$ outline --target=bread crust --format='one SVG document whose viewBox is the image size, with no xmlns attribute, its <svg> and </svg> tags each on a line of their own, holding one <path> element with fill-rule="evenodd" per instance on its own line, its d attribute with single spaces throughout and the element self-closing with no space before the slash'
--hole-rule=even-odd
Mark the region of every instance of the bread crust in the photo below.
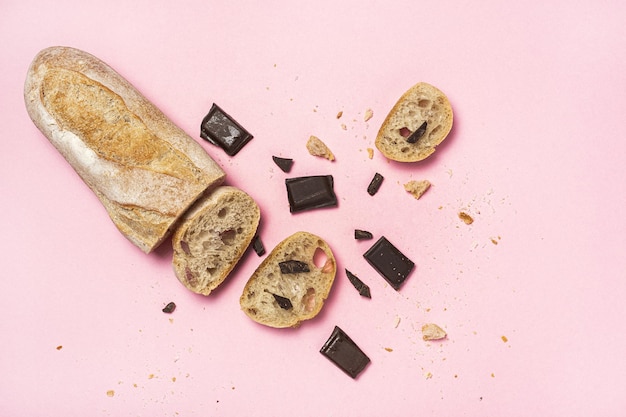
<svg viewBox="0 0 626 417">
<path fill-rule="evenodd" d="M 108 65 L 92 55 L 74 48 L 55 46 L 43 50 L 36 55 L 28 70 L 24 87 L 25 105 L 30 118 L 98 197 L 106 209 L 110 217 L 121 233 L 146 253 L 151 252 L 166 238 L 179 217 L 207 190 L 211 190 L 223 182 L 225 173 L 200 145 L 172 122 L 126 80 Z"/>
<path fill-rule="evenodd" d="M 311 319 L 319 314 L 332 287 L 336 273 L 336 260 L 328 244 L 321 238 L 311 233 L 300 231 L 288 237 L 278 244 L 259 266 L 247 282 L 240 299 L 240 305 L 245 314 L 253 320 L 267 326 L 277 328 L 298 327 L 303 321 Z M 285 274 L 281 272 L 279 263 L 285 261 L 299 261 L 309 265 L 309 271 L 296 273 Z M 319 249 L 324 253 L 325 259 L 322 265 L 316 265 L 314 258 Z M 283 307 L 276 296 L 288 299 L 291 305 L 290 309 Z"/>
<path fill-rule="evenodd" d="M 425 159 L 434 153 L 436 148 L 448 135 L 452 128 L 453 122 L 453 114 L 451 105 L 445 94 L 435 87 L 427 83 L 421 82 L 408 89 L 395 104 L 383 122 L 376 138 L 375 145 L 382 154 L 389 159 L 401 162 L 416 162 Z M 409 143 L 407 136 L 417 130 L 424 122 L 428 123 L 424 134 L 414 143 Z"/>
<path fill-rule="evenodd" d="M 220 186 L 197 201 L 181 219 L 180 224 L 172 235 L 173 257 L 173 268 L 178 279 L 188 289 L 198 294 L 208 295 L 224 282 L 244 254 L 256 234 L 260 219 L 260 209 L 254 200 L 246 193 L 236 187 L 228 186 Z"/>
</svg>

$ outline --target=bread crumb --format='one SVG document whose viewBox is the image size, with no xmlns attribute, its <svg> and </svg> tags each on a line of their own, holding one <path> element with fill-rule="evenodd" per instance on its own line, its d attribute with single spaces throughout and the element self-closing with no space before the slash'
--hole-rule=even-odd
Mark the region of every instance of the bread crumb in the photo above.
<svg viewBox="0 0 626 417">
<path fill-rule="evenodd" d="M 177 377 L 176 379 L 176 377 L 172 377 L 172 382 L 176 382 Z"/>
<path fill-rule="evenodd" d="M 115 391 L 113 390 L 108 390 L 106 393 L 107 396 L 109 397 L 113 397 L 115 395 Z"/>
<path fill-rule="evenodd" d="M 395 319 L 394 324 L 394 328 L 398 328 L 398 327 L 400 323 L 401 319 L 398 315 Z"/>
<path fill-rule="evenodd" d="M 506 343 L 507 341 L 508 343 L 508 339 L 507 337 L 503 335 L 504 336 L 501 336 L 502 341 Z"/>
<path fill-rule="evenodd" d="M 388 352 L 393 352 L 393 349 L 388 347 L 383 348 Z"/>
<path fill-rule="evenodd" d="M 468 225 L 472 224 L 474 221 L 474 219 L 467 213 L 462 211 L 458 213 L 458 217 L 465 223 Z"/>
<path fill-rule="evenodd" d="M 364 117 L 364 121 L 366 122 L 370 120 L 373 116 L 373 110 L 368 108 L 365 113 Z"/>
<path fill-rule="evenodd" d="M 346 124 L 341 124 L 342 131 L 343 130 L 347 130 L 347 128 Z"/>
<path fill-rule="evenodd" d="M 336 116 L 337 119 L 340 119 L 342 117 L 343 113 L 343 111 L 339 111 Z"/>
<path fill-rule="evenodd" d="M 494 378 L 495 378 L 495 374 L 493 373 L 491 373 L 491 377 Z"/>
<path fill-rule="evenodd" d="M 312 135 L 307 142 L 306 146 L 308 151 L 311 155 L 325 158 L 330 161 L 334 161 L 335 159 L 334 155 L 324 142 L 323 142 L 317 137 Z"/>
<path fill-rule="evenodd" d="M 60 350 L 64 347 L 61 345 L 60 345 L 56 347 L 56 350 Z"/>
<path fill-rule="evenodd" d="M 425 378 L 427 379 L 431 379 L 433 375 L 431 372 L 426 372 L 424 375 Z"/>
<path fill-rule="evenodd" d="M 156 376 L 153 374 L 149 374 L 148 377 L 148 379 L 152 379 Z"/>
<path fill-rule="evenodd" d="M 422 326 L 422 330 L 423 340 L 427 341 L 430 340 L 439 340 L 445 338 L 447 335 L 445 331 L 437 325 L 433 323 L 427 323 Z"/>
<path fill-rule="evenodd" d="M 416 199 L 420 199 L 423 194 L 430 188 L 431 184 L 428 180 L 424 180 L 416 181 L 418 180 L 413 180 L 404 184 L 405 190 L 412 195 Z"/>
<path fill-rule="evenodd" d="M 373 159 L 374 154 L 374 150 L 375 149 L 367 147 L 369 148 L 367 148 L 368 157 L 369 159 Z"/>
</svg>

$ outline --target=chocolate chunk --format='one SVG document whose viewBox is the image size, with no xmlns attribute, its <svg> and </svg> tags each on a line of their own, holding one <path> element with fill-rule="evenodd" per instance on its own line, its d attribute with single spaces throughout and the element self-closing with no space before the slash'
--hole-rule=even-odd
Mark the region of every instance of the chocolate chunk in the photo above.
<svg viewBox="0 0 626 417">
<path fill-rule="evenodd" d="M 381 185 L 384 178 L 381 174 L 377 173 L 376 173 L 372 179 L 367 189 L 367 191 L 371 196 L 375 195 L 378 191 Z"/>
<path fill-rule="evenodd" d="M 379 274 L 385 278 L 394 289 L 398 291 L 414 267 L 414 263 L 404 255 L 392 244 L 383 236 L 363 255 L 368 262 Z"/>
<path fill-rule="evenodd" d="M 259 256 L 260 256 L 264 255 L 266 251 L 262 242 L 259 235 L 256 235 L 253 239 L 252 245 L 254 250 L 257 254 Z"/>
<path fill-rule="evenodd" d="M 173 313 L 176 308 L 176 304 L 173 302 L 169 302 L 162 310 L 162 312 L 169 314 Z"/>
<path fill-rule="evenodd" d="M 364 370 L 366 366 L 370 363 L 370 359 L 342 329 L 336 326 L 329 338 L 319 352 L 331 361 L 344 372 L 353 378 L 356 378 L 360 372 Z"/>
<path fill-rule="evenodd" d="M 293 165 L 293 159 L 277 157 L 278 156 L 272 156 L 272 158 L 275 163 L 283 172 L 288 173 L 289 173 Z"/>
<path fill-rule="evenodd" d="M 415 143 L 423 136 L 426 131 L 427 127 L 427 123 L 428 122 L 424 121 L 417 130 L 410 135 L 407 139 L 408 144 L 409 143 Z"/>
<path fill-rule="evenodd" d="M 363 230 L 355 229 L 354 234 L 354 238 L 357 240 L 366 240 L 374 238 L 371 232 Z"/>
<path fill-rule="evenodd" d="M 362 297 L 371 298 L 370 288 L 364 283 L 355 275 L 349 271 L 350 270 L 345 269 L 346 274 L 349 280 Z"/>
<path fill-rule="evenodd" d="M 278 304 L 282 309 L 289 310 L 293 308 L 291 301 L 288 298 L 272 293 L 273 297 L 274 297 Z"/>
<path fill-rule="evenodd" d="M 326 207 L 337 206 L 338 202 L 333 188 L 334 184 L 332 175 L 326 175 L 322 176 L 313 176 L 290 178 L 285 180 L 290 208 L 291 213 Z"/>
<path fill-rule="evenodd" d="M 209 112 L 204 118 L 201 125 L 201 131 L 200 136 L 204 139 L 222 148 L 229 156 L 233 156 L 239 152 L 245 144 L 249 142 L 253 137 L 250 133 L 218 106 L 214 103 Z"/>
<path fill-rule="evenodd" d="M 286 260 L 288 261 L 279 262 L 279 267 L 282 274 L 292 274 L 304 272 L 310 272 L 309 265 L 305 262 L 294 260 Z"/>
</svg>

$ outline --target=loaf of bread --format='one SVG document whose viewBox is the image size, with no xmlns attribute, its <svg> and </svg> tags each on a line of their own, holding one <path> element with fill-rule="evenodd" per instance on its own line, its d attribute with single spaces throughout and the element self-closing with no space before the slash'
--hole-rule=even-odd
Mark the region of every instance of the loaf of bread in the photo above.
<svg viewBox="0 0 626 417">
<path fill-rule="evenodd" d="M 377 135 L 375 145 L 382 154 L 389 159 L 402 162 L 414 162 L 422 160 L 431 155 L 439 144 L 445 139 L 451 130 L 453 123 L 453 114 L 451 105 L 445 94 L 435 87 L 422 81 L 412 87 L 402 95 L 386 117 Z"/>
<path fill-rule="evenodd" d="M 311 319 L 319 313 L 331 289 L 336 273 L 336 261 L 328 244 L 318 236 L 305 232 L 297 232 L 279 243 L 263 261 L 253 274 L 247 283 L 240 298 L 240 305 L 245 314 L 258 323 L 275 328 L 298 327 L 302 321 Z"/>
<path fill-rule="evenodd" d="M 208 295 L 224 281 L 248 248 L 257 231 L 260 219 L 260 208 L 249 195 L 237 188 L 230 186 L 220 186 L 209 194 L 199 199 L 181 219 L 180 224 L 172 236 L 173 250 L 173 265 L 176 276 L 185 287 L 198 294 Z"/>
<path fill-rule="evenodd" d="M 35 57 L 28 70 L 24 92 L 26 108 L 33 122 L 57 149 L 98 197 L 116 226 L 129 240 L 147 253 L 157 247 L 168 235 L 179 217 L 207 190 L 211 190 L 223 182 L 225 173 L 197 142 L 176 126 L 126 80 L 101 60 L 85 52 L 70 47 L 52 47 L 42 51 Z"/>
</svg>

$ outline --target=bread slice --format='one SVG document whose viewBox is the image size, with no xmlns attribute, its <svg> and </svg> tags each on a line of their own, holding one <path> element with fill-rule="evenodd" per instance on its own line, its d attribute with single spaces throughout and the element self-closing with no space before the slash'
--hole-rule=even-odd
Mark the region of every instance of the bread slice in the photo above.
<svg viewBox="0 0 626 417">
<path fill-rule="evenodd" d="M 391 110 L 384 121 L 377 135 L 375 145 L 384 156 L 394 161 L 407 162 L 414 162 L 422 160 L 434 153 L 436 148 L 447 136 L 451 130 L 453 123 L 453 114 L 451 105 L 445 94 L 435 87 L 429 84 L 422 82 L 415 85 L 403 94 Z M 416 136 L 410 136 L 417 132 Z"/>
<path fill-rule="evenodd" d="M 145 252 L 152 252 L 170 233 L 171 229 L 181 215 L 207 190 L 211 190 L 223 182 L 225 173 L 200 145 L 172 122 L 128 82 L 108 65 L 92 55 L 77 49 L 59 46 L 45 49 L 37 54 L 28 70 L 24 87 L 25 106 L 33 122 L 63 156 L 100 200 L 113 222 L 124 236 Z"/>
<path fill-rule="evenodd" d="M 330 248 L 323 239 L 310 233 L 301 231 L 290 236 L 277 245 L 256 270 L 248 281 L 240 298 L 240 305 L 245 314 L 258 323 L 275 328 L 298 327 L 302 321 L 312 319 L 320 312 L 333 284 L 336 273 L 336 261 Z M 292 270 L 291 274 L 281 271 L 281 262 L 287 262 L 286 270 Z M 308 267 L 309 272 L 297 272 L 302 264 Z M 290 269 L 289 262 L 300 262 Z"/>
<path fill-rule="evenodd" d="M 182 218 L 179 226 L 172 236 L 173 252 L 173 265 L 176 276 L 183 285 L 193 292 L 204 295 L 208 295 L 225 280 L 246 251 L 257 231 L 260 219 L 260 209 L 251 197 L 240 189 L 230 186 L 220 186 L 206 196 L 197 201 Z"/>
</svg>

